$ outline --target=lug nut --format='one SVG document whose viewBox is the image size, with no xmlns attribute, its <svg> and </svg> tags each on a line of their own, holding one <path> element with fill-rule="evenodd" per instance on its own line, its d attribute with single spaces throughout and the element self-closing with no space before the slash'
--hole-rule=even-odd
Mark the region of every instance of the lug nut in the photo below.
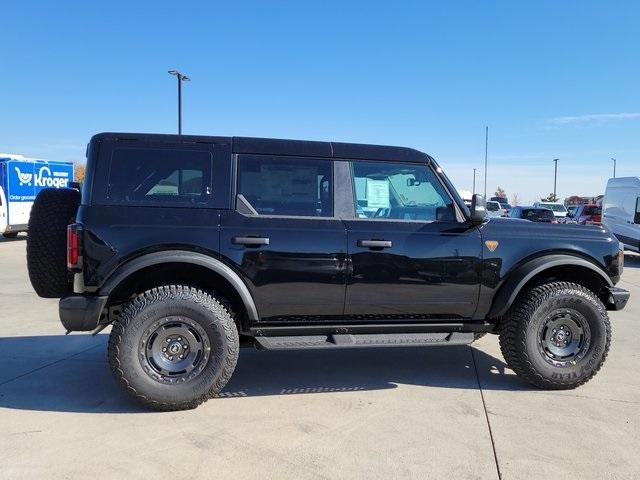
<svg viewBox="0 0 640 480">
<path fill-rule="evenodd" d="M 179 354 L 179 358 L 182 359 L 185 357 L 181 354 L 180 356 Z"/>
<path fill-rule="evenodd" d="M 166 347 L 163 347 L 162 350 L 164 352 L 168 351 L 167 350 Z"/>
<path fill-rule="evenodd" d="M 182 341 L 182 338 L 180 337 L 178 337 L 177 340 L 177 341 L 181 342 L 179 341 Z"/>
</svg>

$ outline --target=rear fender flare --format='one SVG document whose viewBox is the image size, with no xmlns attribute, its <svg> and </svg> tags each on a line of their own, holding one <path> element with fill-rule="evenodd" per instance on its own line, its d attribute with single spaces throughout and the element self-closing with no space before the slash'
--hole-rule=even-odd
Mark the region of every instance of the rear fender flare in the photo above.
<svg viewBox="0 0 640 480">
<path fill-rule="evenodd" d="M 612 287 L 613 283 L 603 270 L 593 263 L 585 259 L 569 255 L 557 254 L 541 256 L 540 257 L 530 260 L 507 274 L 507 279 L 499 289 L 488 315 L 489 318 L 497 318 L 506 313 L 513 303 L 520 292 L 527 282 L 540 273 L 555 267 L 568 265 L 584 267 L 598 274 L 602 280 L 604 285 Z"/>
<path fill-rule="evenodd" d="M 165 251 L 146 254 L 129 261 L 116 269 L 99 289 L 99 295 L 109 295 L 124 281 L 131 275 L 144 268 L 165 263 L 184 263 L 202 266 L 222 276 L 236 290 L 244 305 L 250 321 L 259 321 L 258 312 L 250 292 L 246 285 L 235 271 L 221 261 L 201 253 L 178 250 Z"/>
</svg>

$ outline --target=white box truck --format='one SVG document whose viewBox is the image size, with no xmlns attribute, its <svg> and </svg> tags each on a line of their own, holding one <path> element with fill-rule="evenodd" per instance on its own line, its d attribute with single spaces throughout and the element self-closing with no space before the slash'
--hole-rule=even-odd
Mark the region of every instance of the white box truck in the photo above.
<svg viewBox="0 0 640 480">
<path fill-rule="evenodd" d="M 37 194 L 44 188 L 64 188 L 69 187 L 74 178 L 74 167 L 72 162 L 54 161 L 27 158 L 20 155 L 0 154 L 0 234 L 8 238 L 14 238 L 19 232 L 27 231 L 31 208 Z"/>
<path fill-rule="evenodd" d="M 603 201 L 602 216 L 602 223 L 608 227 L 626 248 L 640 253 L 640 177 L 619 177 L 609 179 L 607 185 Z"/>
</svg>

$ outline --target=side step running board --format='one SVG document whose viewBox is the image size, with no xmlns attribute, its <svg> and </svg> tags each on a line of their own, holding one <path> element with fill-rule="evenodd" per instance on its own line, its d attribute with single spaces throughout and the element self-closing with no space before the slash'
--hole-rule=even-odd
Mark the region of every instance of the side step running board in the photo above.
<svg viewBox="0 0 640 480">
<path fill-rule="evenodd" d="M 255 337 L 256 348 L 263 350 L 288 350 L 311 349 L 370 347 L 419 346 L 454 345 L 467 345 L 473 342 L 474 338 L 473 332 L 454 332 L 450 333 L 413 333 L 391 334 L 339 334 L 304 336 L 285 336 Z"/>
</svg>

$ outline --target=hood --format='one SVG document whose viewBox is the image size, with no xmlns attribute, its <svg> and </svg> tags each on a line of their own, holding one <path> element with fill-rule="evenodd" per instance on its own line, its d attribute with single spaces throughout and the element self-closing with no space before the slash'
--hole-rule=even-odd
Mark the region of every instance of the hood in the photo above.
<svg viewBox="0 0 640 480">
<path fill-rule="evenodd" d="M 544 222 L 534 222 L 522 219 L 494 217 L 489 219 L 480 227 L 483 235 L 491 233 L 499 234 L 511 238 L 533 238 L 538 242 L 553 241 L 554 243 L 560 241 L 569 244 L 574 240 L 581 239 L 609 244 L 618 244 L 617 239 L 607 227 L 599 225 L 555 224 Z"/>
<path fill-rule="evenodd" d="M 598 266 L 613 279 L 619 276 L 619 272 L 615 264 L 620 248 L 620 243 L 608 228 L 600 225 L 557 224 L 529 221 L 520 219 L 498 218 L 490 218 L 479 227 L 483 243 L 489 241 L 497 245 L 492 252 L 484 248 L 484 259 L 489 260 L 500 261 L 502 268 L 509 268 L 525 259 L 532 258 L 552 253 L 566 253 L 587 259 Z"/>
</svg>

